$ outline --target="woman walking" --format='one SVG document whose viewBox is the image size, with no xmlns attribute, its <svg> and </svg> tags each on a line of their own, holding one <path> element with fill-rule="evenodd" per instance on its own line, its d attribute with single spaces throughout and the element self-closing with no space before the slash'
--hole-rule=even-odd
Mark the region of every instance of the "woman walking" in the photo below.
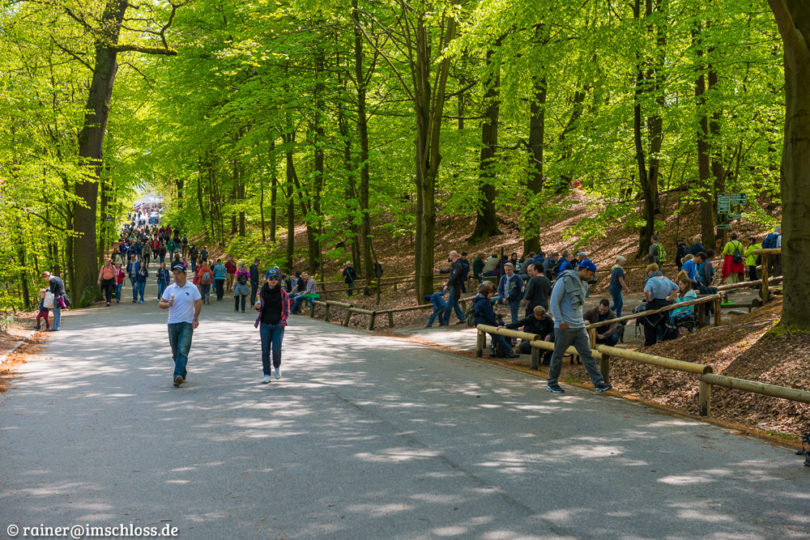
<svg viewBox="0 0 810 540">
<path fill-rule="evenodd" d="M 239 312 L 240 303 L 241 301 L 241 312 L 245 313 L 245 306 L 247 297 L 250 293 L 250 288 L 248 284 L 250 275 L 246 267 L 245 263 L 239 263 L 238 269 L 235 274 L 235 284 L 233 288 L 233 292 L 235 301 L 235 311 Z"/>
<path fill-rule="evenodd" d="M 113 290 L 115 287 L 116 270 L 112 263 L 112 259 L 107 258 L 104 265 L 101 268 L 98 275 L 98 284 L 104 293 L 106 301 L 106 306 L 110 306 L 112 298 Z"/>
<path fill-rule="evenodd" d="M 732 233 L 730 241 L 726 244 L 722 253 L 724 259 L 721 271 L 722 275 L 721 285 L 727 282 L 733 284 L 744 280 L 745 271 L 744 256 L 745 250 L 736 233 Z"/>
<path fill-rule="evenodd" d="M 617 319 L 622 317 L 623 301 L 622 291 L 629 293 L 630 290 L 626 283 L 626 276 L 623 267 L 626 262 L 626 258 L 620 255 L 616 257 L 616 263 L 612 268 L 611 273 L 609 290 L 613 300 L 613 306 L 610 308 L 615 311 Z"/>
<path fill-rule="evenodd" d="M 272 349 L 274 373 L 276 379 L 280 379 L 281 350 L 283 337 L 290 309 L 289 295 L 280 285 L 280 278 L 278 270 L 272 269 L 265 272 L 265 283 L 260 292 L 260 299 L 255 308 L 260 313 L 256 322 L 260 327 L 260 333 L 262 346 L 261 357 L 265 384 L 270 382 L 270 353 Z"/>
</svg>

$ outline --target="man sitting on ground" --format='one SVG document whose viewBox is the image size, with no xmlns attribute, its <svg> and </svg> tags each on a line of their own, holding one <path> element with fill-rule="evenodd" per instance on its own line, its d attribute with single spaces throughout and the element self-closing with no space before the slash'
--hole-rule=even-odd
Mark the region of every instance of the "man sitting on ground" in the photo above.
<svg viewBox="0 0 810 540">
<path fill-rule="evenodd" d="M 310 277 L 307 272 L 302 272 L 298 286 L 299 294 L 296 295 L 291 312 L 293 313 L 297 313 L 301 302 L 305 300 L 311 300 L 316 294 L 316 283 L 314 279 Z"/>
<path fill-rule="evenodd" d="M 518 321 L 506 325 L 506 328 L 511 329 L 522 328 L 524 332 L 539 335 L 542 341 L 554 342 L 554 321 L 547 313 L 544 307 L 539 305 L 534 307 L 532 314 Z M 530 342 L 526 340 L 522 340 L 519 346 L 519 352 L 522 354 L 531 354 L 531 347 Z M 548 350 L 543 352 L 543 364 L 548 366 L 553 350 Z"/>
<path fill-rule="evenodd" d="M 610 310 L 610 302 L 606 299 L 602 299 L 598 306 L 584 313 L 583 318 L 589 324 L 595 324 L 602 321 L 611 320 L 616 318 L 614 312 Z M 620 323 L 614 323 L 608 326 L 604 326 L 596 328 L 596 343 L 610 346 L 614 346 L 619 342 L 621 325 Z"/>
</svg>

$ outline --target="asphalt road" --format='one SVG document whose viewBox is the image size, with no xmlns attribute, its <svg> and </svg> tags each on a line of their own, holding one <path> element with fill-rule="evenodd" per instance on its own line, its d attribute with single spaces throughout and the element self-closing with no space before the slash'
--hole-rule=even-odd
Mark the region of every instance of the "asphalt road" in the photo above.
<svg viewBox="0 0 810 540">
<path fill-rule="evenodd" d="M 546 393 L 544 380 L 455 354 L 431 349 L 400 339 L 370 335 L 300 316 L 292 317 L 284 342 L 283 378 L 263 386 L 257 333 L 252 314 L 233 313 L 231 299 L 204 308 L 190 355 L 188 384 L 174 389 L 165 313 L 157 309 L 155 299 L 69 313 L 63 318 L 63 331 L 51 335 L 46 350 L 23 367 L 13 389 L 0 396 L 0 539 L 9 525 L 176 526 L 181 538 L 722 538 L 810 538 L 810 471 L 793 452 L 734 434 L 718 427 L 671 416 L 622 399 L 568 386 L 563 396 Z"/>
</svg>

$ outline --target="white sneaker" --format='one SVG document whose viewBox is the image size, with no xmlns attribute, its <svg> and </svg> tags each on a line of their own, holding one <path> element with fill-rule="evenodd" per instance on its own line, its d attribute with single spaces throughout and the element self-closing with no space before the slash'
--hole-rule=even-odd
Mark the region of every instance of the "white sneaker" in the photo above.
<svg viewBox="0 0 810 540">
<path fill-rule="evenodd" d="M 281 375 L 280 368 L 275 368 L 274 373 L 275 379 L 280 379 Z"/>
<path fill-rule="evenodd" d="M 263 379 L 263 383 L 266 384 L 270 382 L 270 375 L 264 375 Z"/>
</svg>

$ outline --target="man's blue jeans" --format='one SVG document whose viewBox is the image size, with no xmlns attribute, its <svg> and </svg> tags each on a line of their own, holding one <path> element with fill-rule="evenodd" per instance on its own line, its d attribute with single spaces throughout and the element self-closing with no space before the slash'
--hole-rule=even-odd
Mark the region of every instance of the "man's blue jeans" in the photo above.
<svg viewBox="0 0 810 540">
<path fill-rule="evenodd" d="M 623 300 L 622 293 L 621 289 L 610 289 L 610 293 L 612 297 L 613 301 L 613 306 L 610 308 L 615 311 L 617 318 L 622 317 Z"/>
<path fill-rule="evenodd" d="M 444 314 L 445 324 L 449 324 L 450 319 L 452 314 L 455 310 L 456 315 L 460 322 L 464 322 L 464 315 L 459 305 L 458 301 L 455 297 L 455 287 L 451 286 L 448 290 L 448 299 Z"/>
<path fill-rule="evenodd" d="M 146 282 L 144 281 L 137 283 L 137 290 L 141 303 L 144 299 L 144 297 Z"/>
<path fill-rule="evenodd" d="M 261 323 L 260 328 L 260 332 L 262 348 L 262 354 L 261 358 L 264 375 L 270 375 L 270 353 L 272 348 L 273 368 L 279 368 L 281 363 L 281 351 L 284 332 L 284 327 L 280 324 L 271 324 Z"/>
<path fill-rule="evenodd" d="M 178 376 L 186 377 L 187 373 L 186 369 L 190 347 L 192 342 L 193 328 L 192 323 L 183 322 L 168 324 L 168 330 L 169 340 L 172 352 L 172 357 L 175 363 L 174 374 L 174 379 Z"/>
<path fill-rule="evenodd" d="M 138 291 L 137 278 L 135 277 L 130 277 L 130 281 L 132 286 L 133 294 L 133 302 L 136 302 L 138 298 L 137 295 L 138 295 Z"/>
<path fill-rule="evenodd" d="M 520 300 L 515 301 L 509 301 L 508 303 L 510 310 L 511 318 L 511 322 L 513 323 L 518 321 L 520 317 L 519 316 Z"/>
</svg>

